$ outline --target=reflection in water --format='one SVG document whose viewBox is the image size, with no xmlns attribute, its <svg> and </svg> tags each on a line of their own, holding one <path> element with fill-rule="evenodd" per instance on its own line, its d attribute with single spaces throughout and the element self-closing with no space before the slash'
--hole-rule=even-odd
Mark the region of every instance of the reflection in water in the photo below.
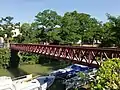
<svg viewBox="0 0 120 90">
<path fill-rule="evenodd" d="M 8 68 L 10 69 L 6 69 L 12 74 L 13 77 L 17 77 L 29 74 L 23 70 L 19 68 Z"/>
<path fill-rule="evenodd" d="M 65 90 L 65 86 L 63 85 L 61 80 L 55 80 L 53 84 L 48 90 Z"/>
</svg>

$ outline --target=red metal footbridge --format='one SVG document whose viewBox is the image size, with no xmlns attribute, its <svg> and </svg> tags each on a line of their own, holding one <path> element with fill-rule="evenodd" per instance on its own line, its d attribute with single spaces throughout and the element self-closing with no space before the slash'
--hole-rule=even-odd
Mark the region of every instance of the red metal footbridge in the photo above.
<svg viewBox="0 0 120 90">
<path fill-rule="evenodd" d="M 32 44 L 11 44 L 10 46 L 11 52 L 14 51 L 20 51 L 34 53 L 43 55 L 51 57 L 58 59 L 61 59 L 71 61 L 75 63 L 78 63 L 84 65 L 95 67 L 99 67 L 103 61 L 109 58 L 120 58 L 120 49 L 118 48 L 104 48 L 88 47 L 73 46 L 69 46 L 55 45 L 48 45 Z"/>
</svg>

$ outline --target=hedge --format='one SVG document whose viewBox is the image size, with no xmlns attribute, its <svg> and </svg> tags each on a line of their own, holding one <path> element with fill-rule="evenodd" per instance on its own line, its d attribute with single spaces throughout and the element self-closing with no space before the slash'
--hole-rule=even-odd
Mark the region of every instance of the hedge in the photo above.
<svg viewBox="0 0 120 90">
<path fill-rule="evenodd" d="M 9 49 L 1 48 L 0 49 L 0 68 L 5 68 L 9 66 L 10 54 L 10 50 Z"/>
</svg>

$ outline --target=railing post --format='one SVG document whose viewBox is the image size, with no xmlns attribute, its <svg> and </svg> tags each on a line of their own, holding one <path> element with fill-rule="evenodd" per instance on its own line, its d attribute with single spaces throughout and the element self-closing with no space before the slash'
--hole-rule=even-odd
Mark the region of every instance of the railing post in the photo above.
<svg viewBox="0 0 120 90">
<path fill-rule="evenodd" d="M 9 64 L 10 68 L 18 68 L 20 59 L 18 55 L 18 53 L 19 51 L 11 49 L 11 53 L 10 60 Z"/>
</svg>

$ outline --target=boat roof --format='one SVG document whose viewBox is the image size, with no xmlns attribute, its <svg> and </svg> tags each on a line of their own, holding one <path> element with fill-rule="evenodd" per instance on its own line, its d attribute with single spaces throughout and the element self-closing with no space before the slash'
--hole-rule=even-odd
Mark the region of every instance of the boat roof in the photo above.
<svg viewBox="0 0 120 90">
<path fill-rule="evenodd" d="M 8 84 L 12 84 L 12 80 L 11 77 L 3 76 L 1 77 L 0 78 L 0 86 L 2 86 Z"/>
<path fill-rule="evenodd" d="M 13 86 L 12 85 L 12 81 L 11 77 L 3 76 L 1 77 L 0 78 L 0 90 L 10 90 Z"/>
<path fill-rule="evenodd" d="M 17 90 L 31 90 L 32 88 L 36 88 L 40 87 L 40 84 L 38 80 L 35 79 L 30 81 L 24 82 L 20 82 L 14 83 L 15 86 Z"/>
</svg>

